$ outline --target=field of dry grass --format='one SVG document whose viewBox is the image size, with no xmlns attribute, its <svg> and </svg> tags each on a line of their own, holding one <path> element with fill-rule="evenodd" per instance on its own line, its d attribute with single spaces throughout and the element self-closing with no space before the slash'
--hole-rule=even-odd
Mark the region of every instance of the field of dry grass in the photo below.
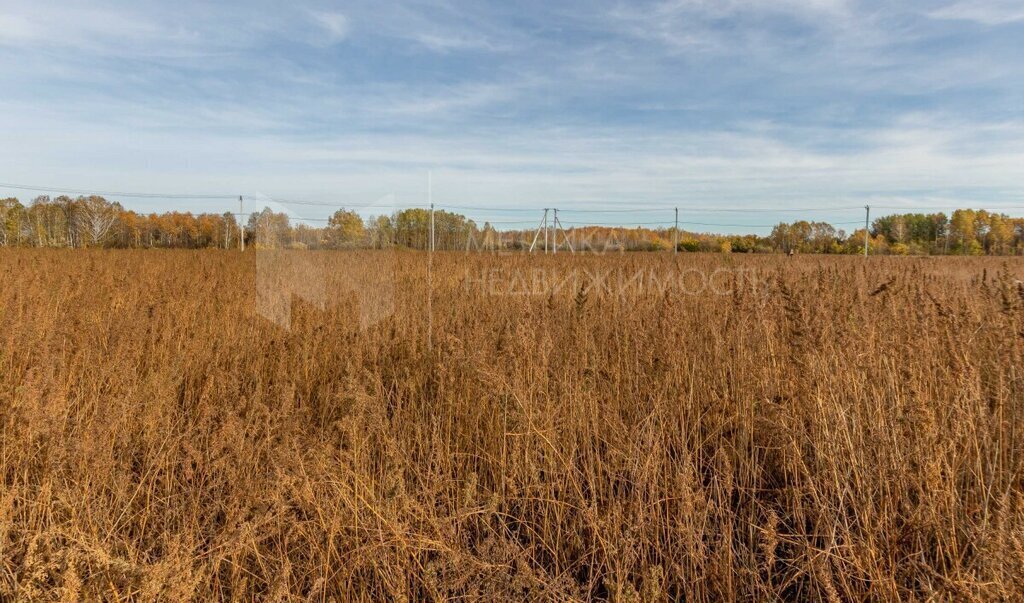
<svg viewBox="0 0 1024 603">
<path fill-rule="evenodd" d="M 256 313 L 268 281 L 254 259 L 231 251 L 0 251 L 0 600 L 336 600 L 601 600 L 624 601 L 1016 599 L 1024 593 L 1024 292 L 1020 260 L 636 254 L 605 257 L 437 254 L 429 281 L 425 254 L 313 253 L 296 282 L 322 287 L 292 304 L 285 324 Z M 683 286 L 682 274 L 693 283 L 714 274 L 714 287 Z"/>
</svg>

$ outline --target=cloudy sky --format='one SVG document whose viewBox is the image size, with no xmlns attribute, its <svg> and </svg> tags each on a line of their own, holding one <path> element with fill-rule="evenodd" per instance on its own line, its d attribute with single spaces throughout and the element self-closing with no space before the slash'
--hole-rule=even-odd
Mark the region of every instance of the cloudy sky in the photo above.
<svg viewBox="0 0 1024 603">
<path fill-rule="evenodd" d="M 638 210 L 679 206 L 683 221 L 751 227 L 797 216 L 842 221 L 863 219 L 859 206 L 924 208 L 987 207 L 1024 215 L 1024 3 L 1020 0 L 951 0 L 896 2 L 845 0 L 753 0 L 421 2 L 202 2 L 2 0 L 0 9 L 0 182 L 76 189 L 245 195 L 252 199 L 295 199 L 355 206 L 386 203 L 402 206 L 425 203 L 428 170 L 436 203 L 483 208 L 562 207 L 565 219 L 635 223 L 673 219 L 670 213 Z M 123 199 L 125 205 L 142 211 L 175 209 L 224 211 L 235 205 L 227 200 Z M 533 213 L 498 210 L 463 212 L 496 221 L 535 220 Z M 315 217 L 329 214 L 329 207 L 294 206 L 296 213 Z M 572 214 L 585 208 L 637 209 L 636 213 Z M 29 198 L 36 193 L 0 188 L 0 193 Z"/>
</svg>

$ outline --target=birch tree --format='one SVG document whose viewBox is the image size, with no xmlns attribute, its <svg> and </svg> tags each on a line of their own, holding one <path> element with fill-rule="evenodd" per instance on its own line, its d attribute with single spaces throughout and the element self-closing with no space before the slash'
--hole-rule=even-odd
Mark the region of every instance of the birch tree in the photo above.
<svg viewBox="0 0 1024 603">
<path fill-rule="evenodd" d="M 98 196 L 92 196 L 78 199 L 78 208 L 77 217 L 82 233 L 87 245 L 92 246 L 101 246 L 116 223 L 121 209 L 118 205 L 113 204 Z"/>
</svg>

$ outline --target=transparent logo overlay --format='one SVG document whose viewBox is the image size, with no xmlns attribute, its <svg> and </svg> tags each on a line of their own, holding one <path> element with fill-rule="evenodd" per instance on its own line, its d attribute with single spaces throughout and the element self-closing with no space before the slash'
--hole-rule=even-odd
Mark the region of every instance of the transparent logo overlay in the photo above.
<svg viewBox="0 0 1024 603">
<path fill-rule="evenodd" d="M 362 328 L 367 328 L 394 314 L 395 298 L 396 251 L 388 244 L 372 240 L 369 232 L 345 231 L 343 227 L 329 223 L 323 218 L 313 221 L 284 204 L 268 200 L 252 200 L 255 209 L 248 217 L 249 238 L 247 244 L 254 248 L 256 258 L 255 263 L 256 310 L 259 315 L 284 329 L 291 329 L 293 321 L 293 302 L 298 299 L 322 311 L 345 307 Z M 395 211 L 394 197 L 390 195 L 368 204 L 348 206 L 343 209 L 355 212 L 364 220 L 374 216 L 391 216 Z"/>
<path fill-rule="evenodd" d="M 629 298 L 651 293 L 690 296 L 727 296 L 742 292 L 757 293 L 764 289 L 758 271 L 752 268 L 727 266 L 712 268 L 677 266 L 659 266 L 647 268 L 627 268 L 603 266 L 580 267 L 571 265 L 564 267 L 491 267 L 466 270 L 463 281 L 466 290 L 474 289 L 489 296 L 545 296 L 580 293 Z"/>
</svg>

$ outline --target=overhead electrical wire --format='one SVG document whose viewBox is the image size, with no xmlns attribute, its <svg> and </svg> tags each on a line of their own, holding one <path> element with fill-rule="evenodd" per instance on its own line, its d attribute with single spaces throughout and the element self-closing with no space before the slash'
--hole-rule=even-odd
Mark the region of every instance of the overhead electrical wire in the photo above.
<svg viewBox="0 0 1024 603">
<path fill-rule="evenodd" d="M 663 206 L 661 207 L 646 207 L 614 209 L 601 208 L 589 209 L 567 208 L 558 207 L 557 212 L 562 213 L 584 214 L 601 213 L 651 213 L 672 212 L 677 209 L 682 212 L 701 213 L 764 213 L 787 212 L 821 212 L 863 210 L 865 206 L 851 206 L 804 208 L 701 208 L 678 206 Z M 535 207 L 531 208 L 513 207 L 486 207 L 438 204 L 434 208 L 447 209 L 455 209 L 477 211 L 506 212 L 536 212 L 554 208 Z"/>
<path fill-rule="evenodd" d="M 134 192 L 107 191 L 72 189 L 57 187 L 37 186 L 7 183 L 0 183 L 0 188 L 41 192 L 49 192 L 82 195 L 141 198 L 210 200 L 217 199 L 237 199 L 239 195 L 209 194 L 152 193 Z"/>
<path fill-rule="evenodd" d="M 540 207 L 477 206 L 454 204 L 435 204 L 432 209 L 486 212 L 493 214 L 516 213 L 536 213 L 553 209 L 558 213 L 582 217 L 588 214 L 608 214 L 665 213 L 679 211 L 685 215 L 719 213 L 825 213 L 860 210 L 866 206 L 754 208 L 702 208 L 678 206 L 619 208 L 598 207 L 593 209 Z M 35 192 L 132 198 L 202 200 L 235 200 L 246 195 L 199 193 L 165 193 L 94 190 L 0 182 L 0 189 L 26 190 Z M 569 221 L 558 220 L 562 224 L 576 226 L 612 226 L 624 228 L 644 226 L 660 226 L 667 227 L 673 225 L 738 228 L 771 228 L 776 224 L 743 224 L 704 222 L 688 220 L 672 220 L 625 223 Z M 280 199 L 262 196 L 247 199 L 257 202 L 259 198 L 276 204 L 358 210 L 369 208 L 361 205 L 298 199 Z M 869 204 L 871 209 L 899 210 L 904 212 L 945 211 L 957 209 L 953 206 L 937 207 L 913 207 Z M 536 219 L 523 220 L 473 220 L 494 225 L 533 225 Z M 408 205 L 389 203 L 375 208 L 396 210 L 417 209 L 430 210 L 430 205 Z M 289 216 L 296 221 L 328 222 L 331 218 L 320 218 Z M 1024 206 L 991 207 L 990 211 L 1024 210 Z M 862 220 L 842 222 L 830 222 L 835 226 L 862 224 Z M 241 217 L 252 213 L 234 213 Z"/>
<path fill-rule="evenodd" d="M 944 211 L 962 209 L 967 209 L 951 205 L 943 207 L 912 207 L 900 206 L 878 205 L 870 205 L 871 210 L 878 209 L 901 210 L 907 213 L 923 211 Z M 1024 210 L 1024 206 L 1004 206 L 1000 207 L 992 207 L 986 209 L 989 211 Z"/>
<path fill-rule="evenodd" d="M 620 222 L 613 223 L 603 222 L 591 222 L 563 221 L 559 220 L 559 223 L 566 225 L 581 226 L 616 226 L 626 228 L 637 226 L 651 226 L 670 225 L 674 223 L 672 221 L 646 222 L 630 222 L 626 223 Z"/>
<path fill-rule="evenodd" d="M 674 225 L 675 221 L 647 222 L 605 223 L 597 222 L 578 222 L 568 221 L 562 222 L 560 219 L 561 224 L 579 226 L 616 226 L 624 228 L 629 228 L 635 226 L 645 226 L 658 225 L 668 227 Z M 749 228 L 773 228 L 779 224 L 743 224 L 711 223 L 688 221 L 679 220 L 677 224 L 685 225 Z M 828 224 L 835 226 L 840 225 L 862 224 L 862 221 L 852 221 L 850 222 L 832 222 Z"/>
<path fill-rule="evenodd" d="M 271 202 L 286 205 L 296 205 L 325 207 L 343 209 L 364 209 L 371 206 L 355 203 L 348 204 L 333 202 L 323 202 L 303 200 L 287 199 L 281 199 L 270 197 L 266 198 Z M 429 206 L 415 205 L 402 205 L 391 203 L 382 203 L 379 207 L 383 208 L 390 207 L 398 209 L 429 209 Z"/>
<path fill-rule="evenodd" d="M 745 209 L 729 208 L 715 208 L 673 207 L 667 206 L 659 208 L 617 209 L 566 209 L 558 208 L 559 213 L 626 213 L 649 212 L 671 212 L 677 209 L 681 212 L 702 213 L 734 212 L 738 213 L 785 212 L 820 212 L 858 210 L 864 210 L 863 206 L 828 207 L 812 208 L 749 208 Z"/>
</svg>

